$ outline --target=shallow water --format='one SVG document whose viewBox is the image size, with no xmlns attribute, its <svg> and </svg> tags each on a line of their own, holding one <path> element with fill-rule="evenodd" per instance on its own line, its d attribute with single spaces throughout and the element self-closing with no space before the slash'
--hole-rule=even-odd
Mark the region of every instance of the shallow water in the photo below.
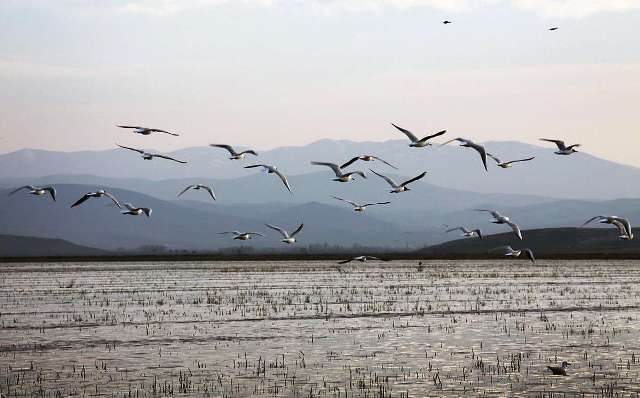
<svg viewBox="0 0 640 398">
<path fill-rule="evenodd" d="M 192 396 L 340 397 L 501 396 L 640 396 L 640 263 L 632 261 L 541 261 L 533 266 L 523 261 L 451 261 L 425 262 L 421 270 L 415 262 L 356 265 L 339 269 L 329 262 L 278 263 L 26 264 L 0 266 L 0 392 L 10 396 L 103 396 L 107 397 Z M 572 364 L 566 377 L 551 376 L 545 367 L 566 360 Z"/>
</svg>

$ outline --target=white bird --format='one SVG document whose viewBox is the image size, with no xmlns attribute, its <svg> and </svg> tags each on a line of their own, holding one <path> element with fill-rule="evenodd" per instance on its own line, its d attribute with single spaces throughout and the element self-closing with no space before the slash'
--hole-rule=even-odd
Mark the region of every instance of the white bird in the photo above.
<svg viewBox="0 0 640 398">
<path fill-rule="evenodd" d="M 200 190 L 201 189 L 207 191 L 213 200 L 215 201 L 216 199 L 215 195 L 212 189 L 208 186 L 201 184 L 193 184 L 195 185 L 190 185 L 188 186 L 176 196 L 180 197 L 183 194 L 190 189 L 196 190 Z"/>
<path fill-rule="evenodd" d="M 40 196 L 45 195 L 47 192 L 55 202 L 56 200 L 56 191 L 53 186 L 39 187 L 34 186 L 30 185 L 26 185 L 18 188 L 10 192 L 9 195 L 11 195 L 21 190 L 25 189 L 29 190 L 29 194 L 35 195 L 36 196 Z"/>
<path fill-rule="evenodd" d="M 614 225 L 619 231 L 621 234 L 619 237 L 626 240 L 630 240 L 634 237 L 630 223 L 628 220 L 617 216 L 600 215 L 591 218 L 581 225 L 581 228 L 593 221 L 597 220 L 601 223 L 610 224 Z"/>
<path fill-rule="evenodd" d="M 124 205 L 127 210 L 124 210 L 120 212 L 125 215 L 130 215 L 137 216 L 143 214 L 144 214 L 148 217 L 150 217 L 152 210 L 151 208 L 140 207 L 136 207 L 129 203 L 125 203 Z"/>
<path fill-rule="evenodd" d="M 498 212 L 493 210 L 483 209 L 474 209 L 477 211 L 481 211 L 488 212 L 495 218 L 490 222 L 497 224 L 505 224 L 509 225 L 518 238 L 522 241 L 522 234 L 519 226 L 515 223 L 510 220 L 509 217 L 503 216 Z"/>
<path fill-rule="evenodd" d="M 558 148 L 558 151 L 553 152 L 558 155 L 570 155 L 574 153 L 578 152 L 575 148 L 582 146 L 579 144 L 575 144 L 568 146 L 565 145 L 564 141 L 560 140 L 552 139 L 548 139 L 542 138 L 539 140 L 543 141 L 555 143 Z"/>
<path fill-rule="evenodd" d="M 345 163 L 340 166 L 340 168 L 345 168 L 357 161 L 359 160 L 366 161 L 372 161 L 377 160 L 395 169 L 399 169 L 397 167 L 382 159 L 376 156 L 372 155 L 362 155 L 354 157 Z"/>
<path fill-rule="evenodd" d="M 254 165 L 244 166 L 244 168 L 253 168 L 262 167 L 264 171 L 268 174 L 274 174 L 278 176 L 290 193 L 292 193 L 292 191 L 288 181 L 285 175 L 280 172 L 277 168 L 278 167 L 267 165 L 261 164 L 258 164 Z"/>
<path fill-rule="evenodd" d="M 145 160 L 151 160 L 154 158 L 160 158 L 174 161 L 183 164 L 188 162 L 184 161 L 181 161 L 176 159 L 169 156 L 160 154 L 147 152 L 143 150 L 124 146 L 117 144 L 116 145 L 121 148 L 126 149 L 137 152 L 143 156 L 141 157 Z"/>
<path fill-rule="evenodd" d="M 344 182 L 348 182 L 354 180 L 353 175 L 359 175 L 366 179 L 366 175 L 361 171 L 356 171 L 344 173 L 341 169 L 341 167 L 336 164 L 327 162 L 320 162 L 312 161 L 311 164 L 314 165 L 326 166 L 332 169 L 332 170 L 336 176 L 332 181 Z"/>
<path fill-rule="evenodd" d="M 72 208 L 78 206 L 86 201 L 91 198 L 100 198 L 105 196 L 111 200 L 118 208 L 122 208 L 119 202 L 112 194 L 103 189 L 101 189 L 94 192 L 89 192 L 85 194 L 79 199 L 70 206 Z"/>
<path fill-rule="evenodd" d="M 406 181 L 402 182 L 401 184 L 397 184 L 394 180 L 382 174 L 378 173 L 371 169 L 370 171 L 382 178 L 394 189 L 389 193 L 398 193 L 410 190 L 407 185 L 415 181 L 419 180 L 425 176 L 427 172 L 426 171 L 415 177 Z"/>
<path fill-rule="evenodd" d="M 232 146 L 224 144 L 210 144 L 211 147 L 214 147 L 226 149 L 230 154 L 231 155 L 230 160 L 243 160 L 246 154 L 251 154 L 255 156 L 259 155 L 253 150 L 245 150 L 240 152 L 236 152 Z"/>
<path fill-rule="evenodd" d="M 344 264 L 349 263 L 353 261 L 358 261 L 363 263 L 367 261 L 388 261 L 390 260 L 385 260 L 377 257 L 365 255 L 361 256 L 358 256 L 353 258 L 338 262 L 338 264 Z"/>
<path fill-rule="evenodd" d="M 504 256 L 513 257 L 520 257 L 523 255 L 528 258 L 531 262 L 535 262 L 535 258 L 533 252 L 528 248 L 518 250 L 514 250 L 511 246 L 503 246 L 490 250 L 493 251 L 500 251 Z"/>
<path fill-rule="evenodd" d="M 146 136 L 156 132 L 168 134 L 174 136 L 179 136 L 179 134 L 174 133 L 164 130 L 152 128 L 143 127 L 139 126 L 133 126 L 117 125 L 117 127 L 122 128 L 129 129 L 133 129 L 133 133 L 144 135 Z"/>
<path fill-rule="evenodd" d="M 412 132 L 408 130 L 391 123 L 394 127 L 403 133 L 409 138 L 411 142 L 410 147 L 424 147 L 432 145 L 428 140 L 442 135 L 446 133 L 446 130 L 443 130 L 431 135 L 429 135 L 421 139 L 417 138 Z"/>
<path fill-rule="evenodd" d="M 470 230 L 465 227 L 460 226 L 462 227 L 458 227 L 447 229 L 446 231 L 447 233 L 459 230 L 462 232 L 464 237 L 472 237 L 476 236 L 480 238 L 481 239 L 483 239 L 483 235 L 481 230 L 480 229 L 476 229 Z"/>
<path fill-rule="evenodd" d="M 470 140 L 463 138 L 455 138 L 444 143 L 439 146 L 443 146 L 451 142 L 456 141 L 460 142 L 460 146 L 467 147 L 471 148 L 475 150 L 479 153 L 485 169 L 488 171 L 487 164 L 487 155 L 486 151 L 484 147 Z"/>
<path fill-rule="evenodd" d="M 494 160 L 497 164 L 497 166 L 501 167 L 502 168 L 508 168 L 512 167 L 513 163 L 529 161 L 535 159 L 535 157 L 532 157 L 514 160 L 504 162 L 495 156 L 487 152 L 487 156 Z"/>
<path fill-rule="evenodd" d="M 289 244 L 295 243 L 296 241 L 295 235 L 297 235 L 303 228 L 304 224 L 302 222 L 300 225 L 295 231 L 290 234 L 285 230 L 277 226 L 276 226 L 269 224 L 264 224 L 268 227 L 278 232 L 283 235 L 284 239 L 280 241 Z"/>
<path fill-rule="evenodd" d="M 380 202 L 370 203 L 360 204 L 356 202 L 338 197 L 336 196 L 331 196 L 335 199 L 338 200 L 343 201 L 352 205 L 354 208 L 353 210 L 357 212 L 364 212 L 367 207 L 377 205 L 382 205 L 388 204 L 392 203 L 388 201 L 386 202 Z"/>
<path fill-rule="evenodd" d="M 230 234 L 234 235 L 234 240 L 241 240 L 245 241 L 251 239 L 253 235 L 262 237 L 266 236 L 261 233 L 257 232 L 245 232 L 233 231 L 230 231 L 226 232 L 221 232 L 217 234 Z"/>
</svg>

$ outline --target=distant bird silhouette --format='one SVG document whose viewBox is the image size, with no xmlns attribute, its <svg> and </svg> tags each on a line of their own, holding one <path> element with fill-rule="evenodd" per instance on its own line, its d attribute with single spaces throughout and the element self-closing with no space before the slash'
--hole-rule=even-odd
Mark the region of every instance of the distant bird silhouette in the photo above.
<svg viewBox="0 0 640 398">
<path fill-rule="evenodd" d="M 409 138 L 411 142 L 409 145 L 411 147 L 424 147 L 432 145 L 428 140 L 442 135 L 446 133 L 446 130 L 443 130 L 431 135 L 429 135 L 420 139 L 414 135 L 411 131 L 408 130 L 391 123 L 394 127 L 403 133 Z"/>
<path fill-rule="evenodd" d="M 317 165 L 329 167 L 334 173 L 336 177 L 332 181 L 344 182 L 348 182 L 354 180 L 353 175 L 359 175 L 364 178 L 367 176 L 361 171 L 346 172 L 346 173 L 342 171 L 341 167 L 336 164 L 327 162 L 323 162 L 311 161 L 310 163 L 313 165 Z"/>
<path fill-rule="evenodd" d="M 567 367 L 571 365 L 571 364 L 565 361 L 563 361 L 560 366 L 547 366 L 547 369 L 551 371 L 553 375 L 567 376 L 566 369 Z"/>
<path fill-rule="evenodd" d="M 351 204 L 354 208 L 353 210 L 357 212 L 364 212 L 367 207 L 377 205 L 382 205 L 388 204 L 392 203 L 388 201 L 386 202 L 379 202 L 360 204 L 356 202 L 338 197 L 336 196 L 331 196 L 335 199 Z"/>
<path fill-rule="evenodd" d="M 574 153 L 579 152 L 574 148 L 582 146 L 579 144 L 575 144 L 568 146 L 565 145 L 564 141 L 555 139 L 548 139 L 542 138 L 539 140 L 549 142 L 555 143 L 558 148 L 558 151 L 553 152 L 558 155 L 570 155 Z"/>
<path fill-rule="evenodd" d="M 348 161 L 340 166 L 340 168 L 345 168 L 357 161 L 359 160 L 366 161 L 372 161 L 377 160 L 395 169 L 399 169 L 397 167 L 386 161 L 376 156 L 372 155 L 361 155 L 353 158 Z"/>
<path fill-rule="evenodd" d="M 554 31 L 560 29 L 557 27 L 552 27 L 547 30 L 551 31 Z"/>
<path fill-rule="evenodd" d="M 86 201 L 91 198 L 100 198 L 105 196 L 111 200 L 118 208 L 122 208 L 119 202 L 112 194 L 103 189 L 101 189 L 94 192 L 90 192 L 83 195 L 83 196 L 70 206 L 72 208 L 78 206 Z"/>
<path fill-rule="evenodd" d="M 522 241 L 522 234 L 519 226 L 515 223 L 510 220 L 509 217 L 503 216 L 498 212 L 494 210 L 486 209 L 474 209 L 477 211 L 489 212 L 495 219 L 490 222 L 497 224 L 505 224 L 509 225 L 518 238 Z"/>
<path fill-rule="evenodd" d="M 593 221 L 597 220 L 601 223 L 610 224 L 615 226 L 621 234 L 619 238 L 627 240 L 631 240 L 634 237 L 630 223 L 627 219 L 615 216 L 604 215 L 600 215 L 591 218 L 581 225 L 581 228 Z"/>
<path fill-rule="evenodd" d="M 487 154 L 485 148 L 481 145 L 477 144 L 470 140 L 463 138 L 455 138 L 444 143 L 439 146 L 443 146 L 451 142 L 456 141 L 460 142 L 460 146 L 465 147 L 471 148 L 477 151 L 480 156 L 485 169 L 488 171 L 487 164 Z"/>
<path fill-rule="evenodd" d="M 502 246 L 491 250 L 491 252 L 497 252 L 495 251 L 501 252 L 504 256 L 513 257 L 520 257 L 523 255 L 529 259 L 533 263 L 535 262 L 535 258 L 533 253 L 531 249 L 527 248 L 522 249 L 518 250 L 514 250 L 511 246 Z"/>
<path fill-rule="evenodd" d="M 159 154 L 147 152 L 143 150 L 116 144 L 118 147 L 129 150 L 137 152 L 143 156 L 141 157 L 145 160 L 151 160 L 155 158 L 160 158 L 165 159 L 184 164 L 188 162 L 184 161 L 181 161 L 166 155 Z"/>
<path fill-rule="evenodd" d="M 359 256 L 349 259 L 338 262 L 338 264 L 344 264 L 349 263 L 353 261 L 358 261 L 363 263 L 369 261 L 390 261 L 388 260 L 384 260 L 380 258 L 372 256 L 364 255 L 363 256 Z"/>
<path fill-rule="evenodd" d="M 417 176 L 413 178 L 398 184 L 390 178 L 382 174 L 378 173 L 371 169 L 370 171 L 382 178 L 393 188 L 389 193 L 399 193 L 411 190 L 406 186 L 415 181 L 422 179 L 426 175 L 426 171 Z"/>
<path fill-rule="evenodd" d="M 460 227 L 451 228 L 446 230 L 447 233 L 459 230 L 462 232 L 464 237 L 472 237 L 476 236 L 481 239 L 483 239 L 483 235 L 481 230 L 480 229 L 476 229 L 470 230 L 465 227 L 460 226 Z"/>
<path fill-rule="evenodd" d="M 30 185 L 25 185 L 14 190 L 9 193 L 10 196 L 20 191 L 25 189 L 29 191 L 28 193 L 32 195 L 38 196 L 42 196 L 48 193 L 55 202 L 56 200 L 56 189 L 52 186 L 38 187 Z"/>
<path fill-rule="evenodd" d="M 292 192 L 291 187 L 285 175 L 283 174 L 274 166 L 262 164 L 258 164 L 254 165 L 250 165 L 243 168 L 255 168 L 259 167 L 263 168 L 263 171 L 268 174 L 273 174 L 277 175 L 291 194 Z"/>
<path fill-rule="evenodd" d="M 269 224 L 264 224 L 268 227 L 282 234 L 283 238 L 281 242 L 289 244 L 295 243 L 297 241 L 296 240 L 295 236 L 303 229 L 304 225 L 302 222 L 299 227 L 293 232 L 290 234 L 285 230 L 277 226 Z"/>
<path fill-rule="evenodd" d="M 441 22 L 446 25 L 447 24 L 451 24 L 452 22 L 448 20 L 444 20 L 446 21 Z"/>
<path fill-rule="evenodd" d="M 227 232 L 221 232 L 217 234 L 233 234 L 234 236 L 233 240 L 241 240 L 245 241 L 251 239 L 253 235 L 262 237 L 266 236 L 261 233 L 257 232 L 244 232 L 234 231 L 231 231 Z"/>
<path fill-rule="evenodd" d="M 530 161 L 531 160 L 535 159 L 535 157 L 531 157 L 527 158 L 508 161 L 503 162 L 500 159 L 493 155 L 487 152 L 487 156 L 494 160 L 497 164 L 497 166 L 501 167 L 502 168 L 508 168 L 512 167 L 513 163 Z"/>
<path fill-rule="evenodd" d="M 125 210 L 121 211 L 122 214 L 127 215 L 137 216 L 143 214 L 144 214 L 148 217 L 150 217 L 152 210 L 151 208 L 141 207 L 136 207 L 129 203 L 125 203 L 124 205 L 127 210 Z"/>
<path fill-rule="evenodd" d="M 246 150 L 239 152 L 235 151 L 233 147 L 229 145 L 223 144 L 210 144 L 211 147 L 214 147 L 226 149 L 230 154 L 231 155 L 230 160 L 240 160 L 244 159 L 246 153 L 247 154 L 251 154 L 255 156 L 259 155 L 253 150 Z"/>
<path fill-rule="evenodd" d="M 164 130 L 152 128 L 143 127 L 139 126 L 133 126 L 117 125 L 117 127 L 122 128 L 129 129 L 133 129 L 133 133 L 139 134 L 142 135 L 150 135 L 153 133 L 163 133 L 168 134 L 174 136 L 179 136 L 179 134 L 174 133 Z"/>
<path fill-rule="evenodd" d="M 191 189 L 195 190 L 199 190 L 201 189 L 207 191 L 213 200 L 215 201 L 216 199 L 215 195 L 213 191 L 209 186 L 201 184 L 193 184 L 195 185 L 190 185 L 188 186 L 182 191 L 177 195 L 179 197 L 189 190 Z"/>
</svg>

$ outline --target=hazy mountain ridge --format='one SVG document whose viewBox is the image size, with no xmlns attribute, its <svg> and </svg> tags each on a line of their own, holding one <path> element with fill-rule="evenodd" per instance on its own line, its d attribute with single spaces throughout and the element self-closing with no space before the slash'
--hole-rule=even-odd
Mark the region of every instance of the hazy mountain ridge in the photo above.
<svg viewBox="0 0 640 398">
<path fill-rule="evenodd" d="M 96 256 L 109 254 L 109 252 L 89 247 L 77 245 L 62 239 L 40 238 L 28 236 L 4 235 L 0 235 L 0 257 L 9 257 L 40 256 L 44 257 L 51 256 Z"/>
</svg>

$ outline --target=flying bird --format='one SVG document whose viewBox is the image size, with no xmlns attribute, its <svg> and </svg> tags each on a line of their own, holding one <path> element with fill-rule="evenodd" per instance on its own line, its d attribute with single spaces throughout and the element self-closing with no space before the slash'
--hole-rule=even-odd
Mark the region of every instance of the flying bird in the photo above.
<svg viewBox="0 0 640 398">
<path fill-rule="evenodd" d="M 547 30 L 551 31 L 554 31 L 560 29 L 557 27 L 552 27 Z"/>
<path fill-rule="evenodd" d="M 513 163 L 529 161 L 535 159 L 535 157 L 532 157 L 514 160 L 504 162 L 495 156 L 489 153 L 485 154 L 495 161 L 499 167 L 504 168 L 508 168 L 512 167 Z"/>
<path fill-rule="evenodd" d="M 358 261 L 363 263 L 369 261 L 388 261 L 390 260 L 385 260 L 377 257 L 365 255 L 361 256 L 358 256 L 353 258 L 338 262 L 338 264 L 344 264 L 349 263 L 353 261 Z"/>
<path fill-rule="evenodd" d="M 136 207 L 129 203 L 125 203 L 124 205 L 127 210 L 125 210 L 121 211 L 122 214 L 127 215 L 137 216 L 143 214 L 144 214 L 148 217 L 150 217 L 152 210 L 151 208 L 140 207 Z"/>
<path fill-rule="evenodd" d="M 177 195 L 179 197 L 186 192 L 191 189 L 195 190 L 199 190 L 201 189 L 207 191 L 213 200 L 215 201 L 216 199 L 215 195 L 211 187 L 205 185 L 199 184 L 193 184 L 195 185 L 190 185 L 188 186 L 182 191 Z"/>
<path fill-rule="evenodd" d="M 461 236 L 468 237 L 472 237 L 476 236 L 481 239 L 483 239 L 483 235 L 481 230 L 480 229 L 476 229 L 470 230 L 465 227 L 460 226 L 460 227 L 451 228 L 446 230 L 447 233 L 452 232 L 458 230 L 459 230 L 464 234 Z"/>
<path fill-rule="evenodd" d="M 443 146 L 451 142 L 456 141 L 460 142 L 460 146 L 464 147 L 468 147 L 474 149 L 479 153 L 485 169 L 488 171 L 487 166 L 487 154 L 485 148 L 481 145 L 477 144 L 470 140 L 462 138 L 455 138 L 444 143 L 439 146 Z"/>
<path fill-rule="evenodd" d="M 411 131 L 408 130 L 391 123 L 394 127 L 403 133 L 409 138 L 411 142 L 410 147 L 424 147 L 432 145 L 428 140 L 442 135 L 446 133 L 446 130 L 443 130 L 431 135 L 429 135 L 420 139 L 414 135 Z"/>
<path fill-rule="evenodd" d="M 152 128 L 143 127 L 139 126 L 133 126 L 117 125 L 117 127 L 122 128 L 129 129 L 133 129 L 133 133 L 139 134 L 147 136 L 147 135 L 151 135 L 153 133 L 163 133 L 168 134 L 174 136 L 179 136 L 179 134 L 174 133 L 164 130 Z"/>
<path fill-rule="evenodd" d="M 103 189 L 101 189 L 94 192 L 89 192 L 85 194 L 79 199 L 70 206 L 72 208 L 78 206 L 86 201 L 91 198 L 100 198 L 105 196 L 111 200 L 118 208 L 122 208 L 119 202 L 112 194 Z"/>
<path fill-rule="evenodd" d="M 491 222 L 497 224 L 505 224 L 509 225 L 518 238 L 522 241 L 522 234 L 519 226 L 515 223 L 510 220 L 509 217 L 503 216 L 498 212 L 493 210 L 483 209 L 474 209 L 477 211 L 489 212 L 494 218 Z"/>
<path fill-rule="evenodd" d="M 371 169 L 370 171 L 382 178 L 394 189 L 389 192 L 392 193 L 399 193 L 410 190 L 407 185 L 418 180 L 419 180 L 425 176 L 427 172 L 426 171 L 415 177 L 406 181 L 402 182 L 401 184 L 397 184 L 394 180 L 382 174 L 378 173 Z"/>
<path fill-rule="evenodd" d="M 39 187 L 34 186 L 30 185 L 26 185 L 18 188 L 10 192 L 9 195 L 13 194 L 24 189 L 28 190 L 28 193 L 36 196 L 40 196 L 44 195 L 48 193 L 55 202 L 56 200 L 56 191 L 53 186 Z"/>
<path fill-rule="evenodd" d="M 558 151 L 553 152 L 558 155 L 570 155 L 574 153 L 578 152 L 575 148 L 582 146 L 579 144 L 575 144 L 568 146 L 565 145 L 564 141 L 560 140 L 553 139 L 549 139 L 541 138 L 540 140 L 554 143 L 558 147 Z"/>
<path fill-rule="evenodd" d="M 221 232 L 217 234 L 230 234 L 234 235 L 234 240 L 241 240 L 245 241 L 251 239 L 253 235 L 254 236 L 259 236 L 263 237 L 266 236 L 261 233 L 257 232 L 245 232 L 234 231 L 230 231 L 226 232 Z"/>
<path fill-rule="evenodd" d="M 277 226 L 276 226 L 269 224 L 264 224 L 268 227 L 278 232 L 283 235 L 284 239 L 281 240 L 281 242 L 289 244 L 295 243 L 296 241 L 295 235 L 297 235 L 303 228 L 304 224 L 302 222 L 299 227 L 293 232 L 290 234 L 285 230 Z"/>
<path fill-rule="evenodd" d="M 285 175 L 280 172 L 275 166 L 266 165 L 262 164 L 257 164 L 255 165 L 251 165 L 243 167 L 246 168 L 253 168 L 262 167 L 264 172 L 268 174 L 274 174 L 278 176 L 290 193 L 292 193 L 292 191 L 288 181 Z"/>
<path fill-rule="evenodd" d="M 366 161 L 372 161 L 377 160 L 395 169 L 399 169 L 397 167 L 386 161 L 376 156 L 372 155 L 361 155 L 353 158 L 348 161 L 340 166 L 340 168 L 345 168 L 357 161 L 359 160 Z"/>
<path fill-rule="evenodd" d="M 230 160 L 243 160 L 246 154 L 251 154 L 255 156 L 259 155 L 253 150 L 246 150 L 239 152 L 235 151 L 233 147 L 229 145 L 223 144 L 210 144 L 211 147 L 214 147 L 226 149 L 230 154 L 231 155 Z"/>
<path fill-rule="evenodd" d="M 597 220 L 601 223 L 614 225 L 619 231 L 621 235 L 619 236 L 621 239 L 630 240 L 634 237 L 630 223 L 628 220 L 617 216 L 600 215 L 591 218 L 581 225 L 581 228 L 593 221 Z"/>
<path fill-rule="evenodd" d="M 382 205 L 388 204 L 392 203 L 388 201 L 386 202 L 379 202 L 360 204 L 356 202 L 338 197 L 336 196 L 332 196 L 334 199 L 342 201 L 351 204 L 354 208 L 353 210 L 357 212 L 364 212 L 367 207 L 377 205 Z"/>
<path fill-rule="evenodd" d="M 143 156 L 141 157 L 145 160 L 151 160 L 155 158 L 160 158 L 165 159 L 184 164 L 188 162 L 184 161 L 181 161 L 166 155 L 159 154 L 147 152 L 143 150 L 124 146 L 117 144 L 116 145 L 121 148 L 126 149 L 137 152 Z"/>
<path fill-rule="evenodd" d="M 314 165 L 326 166 L 330 168 L 336 176 L 332 181 L 344 182 L 348 182 L 354 180 L 353 175 L 359 175 L 364 178 L 367 176 L 361 171 L 346 172 L 346 173 L 342 171 L 341 167 L 336 164 L 327 162 L 320 162 L 312 161 L 311 164 Z"/>
<path fill-rule="evenodd" d="M 446 21 L 441 22 L 446 25 L 447 24 L 451 24 L 452 22 L 448 20 L 444 20 Z"/>
<path fill-rule="evenodd" d="M 547 366 L 547 369 L 551 371 L 553 375 L 565 376 L 567 375 L 566 370 L 567 367 L 571 365 L 571 364 L 566 361 L 563 361 L 560 366 Z"/>
<path fill-rule="evenodd" d="M 514 250 L 511 246 L 502 246 L 491 250 L 491 252 L 497 251 L 501 252 L 504 256 L 511 257 L 520 257 L 524 255 L 526 257 L 533 263 L 535 263 L 535 258 L 532 251 L 528 248 L 518 250 Z"/>
</svg>

